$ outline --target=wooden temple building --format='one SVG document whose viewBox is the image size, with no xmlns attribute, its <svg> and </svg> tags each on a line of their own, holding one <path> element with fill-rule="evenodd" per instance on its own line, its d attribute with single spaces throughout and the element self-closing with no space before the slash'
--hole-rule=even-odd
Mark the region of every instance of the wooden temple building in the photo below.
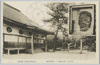
<svg viewBox="0 0 100 65">
<path fill-rule="evenodd" d="M 22 13 L 21 12 L 21 11 L 5 3 L 3 3 L 3 51 L 4 55 L 5 53 L 9 54 L 13 51 L 17 51 L 15 52 L 19 54 L 21 51 L 25 51 L 25 53 L 30 53 L 35 54 L 33 53 L 43 52 L 47 50 L 47 46 L 45 42 L 46 38 L 46 37 L 48 34 L 52 34 L 52 33 L 42 29 L 41 29 L 36 26 L 32 26 L 37 24 Z M 29 23 L 28 21 L 30 21 L 30 24 Z M 29 25 L 31 24 L 33 24 L 33 25 Z"/>
</svg>

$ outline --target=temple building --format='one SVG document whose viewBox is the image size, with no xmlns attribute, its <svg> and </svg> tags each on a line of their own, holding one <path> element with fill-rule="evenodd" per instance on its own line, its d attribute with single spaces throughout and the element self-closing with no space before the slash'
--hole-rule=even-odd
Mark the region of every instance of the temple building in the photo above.
<svg viewBox="0 0 100 65">
<path fill-rule="evenodd" d="M 40 52 L 43 52 L 47 50 L 47 46 L 45 42 L 46 37 L 48 34 L 52 34 L 52 33 L 45 30 L 41 29 L 36 26 L 32 26 L 35 25 L 37 25 L 37 24 L 22 13 L 21 12 L 21 11 L 5 3 L 3 5 L 3 51 L 4 55 L 5 53 L 9 54 L 14 52 L 19 54 L 19 53 L 23 52 L 28 53 L 32 53 L 32 54 Z M 30 25 L 31 24 L 32 24 L 34 25 Z M 30 24 L 29 22 L 30 20 Z"/>
</svg>

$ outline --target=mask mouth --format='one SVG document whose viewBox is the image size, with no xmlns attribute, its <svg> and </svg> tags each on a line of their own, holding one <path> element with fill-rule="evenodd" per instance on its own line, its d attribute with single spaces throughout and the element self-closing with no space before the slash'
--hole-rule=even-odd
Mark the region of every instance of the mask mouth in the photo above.
<svg viewBox="0 0 100 65">
<path fill-rule="evenodd" d="M 91 27 L 89 27 L 89 23 L 86 23 L 82 22 L 78 25 L 80 26 L 80 31 L 89 31 L 87 30 Z"/>
<path fill-rule="evenodd" d="M 80 31 L 88 31 L 90 29 L 87 27 L 82 27 L 81 26 Z"/>
</svg>

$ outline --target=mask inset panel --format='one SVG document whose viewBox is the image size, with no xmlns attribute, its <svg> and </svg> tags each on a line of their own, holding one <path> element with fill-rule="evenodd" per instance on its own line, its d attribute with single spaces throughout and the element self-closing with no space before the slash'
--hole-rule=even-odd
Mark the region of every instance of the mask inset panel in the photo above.
<svg viewBox="0 0 100 65">
<path fill-rule="evenodd" d="M 70 15 L 69 19 L 70 17 L 69 26 L 69 34 L 76 35 L 94 35 L 95 33 L 95 29 L 96 31 L 95 26 L 95 5 L 90 5 L 86 6 L 88 5 L 75 6 L 76 5 L 70 7 Z"/>
</svg>

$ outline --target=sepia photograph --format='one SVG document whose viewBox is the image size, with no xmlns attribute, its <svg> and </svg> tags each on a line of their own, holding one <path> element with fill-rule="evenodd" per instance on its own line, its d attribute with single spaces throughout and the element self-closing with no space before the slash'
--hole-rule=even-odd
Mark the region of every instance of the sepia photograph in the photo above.
<svg viewBox="0 0 100 65">
<path fill-rule="evenodd" d="M 2 13 L 1 20 L 1 41 L 1 63 L 4 64 L 14 63 L 21 64 L 29 64 L 27 63 L 36 64 L 40 63 L 49 64 L 99 64 L 99 1 L 2 1 L 1 6 Z"/>
</svg>

